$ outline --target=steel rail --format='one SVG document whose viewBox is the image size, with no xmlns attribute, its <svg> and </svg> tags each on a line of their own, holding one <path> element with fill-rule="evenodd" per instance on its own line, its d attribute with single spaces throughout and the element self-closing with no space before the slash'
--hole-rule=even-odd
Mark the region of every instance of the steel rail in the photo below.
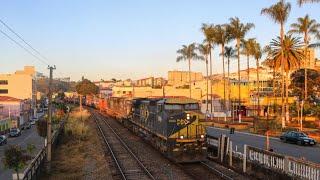
<svg viewBox="0 0 320 180">
<path fill-rule="evenodd" d="M 96 117 L 94 115 L 94 119 L 96 123 L 100 133 L 102 135 L 103 139 L 109 150 L 111 154 L 113 160 L 115 161 L 117 168 L 119 171 L 121 175 L 122 179 L 126 180 L 127 179 L 119 163 L 117 158 L 114 153 L 105 135 L 102 130 L 101 126 L 100 125 L 97 121 Z"/>
<path fill-rule="evenodd" d="M 132 151 L 116 132 L 114 130 L 106 120 L 105 117 L 102 117 L 102 119 L 100 114 L 98 114 L 99 118 L 103 120 L 103 121 L 113 133 L 116 137 L 121 143 L 123 146 L 130 154 L 136 161 L 146 174 L 150 178 L 153 180 L 157 179 L 150 173 L 150 172 L 146 167 Z M 119 164 L 119 168 L 120 166 L 120 164 L 118 162 L 117 167 L 118 165 Z M 112 147 L 109 144 L 110 148 Z M 126 175 L 124 174 L 123 174 L 124 176 Z M 97 114 L 96 112 L 95 114 Z"/>
<path fill-rule="evenodd" d="M 207 162 L 201 161 L 200 163 L 207 168 L 211 170 L 216 172 L 218 174 L 224 179 L 229 180 L 233 180 L 233 178 L 227 175 L 215 168 L 206 163 Z"/>
</svg>

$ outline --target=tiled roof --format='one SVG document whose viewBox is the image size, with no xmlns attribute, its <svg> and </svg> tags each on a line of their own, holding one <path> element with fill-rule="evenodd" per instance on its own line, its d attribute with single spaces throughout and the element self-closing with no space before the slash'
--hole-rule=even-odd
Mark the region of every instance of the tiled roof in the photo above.
<svg viewBox="0 0 320 180">
<path fill-rule="evenodd" d="M 6 96 L 5 96 L 0 96 L 0 102 L 3 101 L 19 102 L 23 100 L 15 98 L 14 97 Z"/>
</svg>

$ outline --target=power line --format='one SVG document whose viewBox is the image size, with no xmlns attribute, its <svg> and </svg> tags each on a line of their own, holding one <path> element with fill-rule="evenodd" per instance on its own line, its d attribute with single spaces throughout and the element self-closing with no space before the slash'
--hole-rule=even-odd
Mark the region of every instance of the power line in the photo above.
<svg viewBox="0 0 320 180">
<path fill-rule="evenodd" d="M 49 60 L 44 56 L 40 53 L 40 52 L 30 45 L 30 43 L 29 43 L 21 37 L 18 33 L 13 30 L 13 28 L 12 28 L 8 25 L 2 20 L 0 18 L 0 23 L 1 23 L 14 34 L 28 46 L 34 51 L 42 58 L 46 60 Z"/>
<path fill-rule="evenodd" d="M 14 31 L 12 27 L 11 27 L 2 20 L 0 18 L 0 23 L 4 25 L 7 29 L 15 35 L 22 41 L 31 49 L 35 52 L 38 56 L 37 56 L 26 48 L 26 47 L 22 45 L 17 41 L 15 40 L 10 36 L 1 30 L 0 30 L 2 34 L 3 34 L 12 41 L 20 47 L 26 51 L 31 55 L 36 58 L 36 59 L 49 66 L 48 59 L 43 55 L 35 48 L 29 43 L 20 35 L 16 32 Z M 63 76 L 59 70 L 58 73 L 58 74 L 63 77 Z M 41 58 L 37 57 L 40 56 Z"/>
<path fill-rule="evenodd" d="M 12 41 L 21 48 L 23 49 L 31 55 L 42 63 L 46 64 L 44 65 L 50 65 L 37 56 L 30 51 L 18 42 L 15 40 L 10 36 L 6 33 L 0 29 L 0 32 L 5 36 Z"/>
</svg>

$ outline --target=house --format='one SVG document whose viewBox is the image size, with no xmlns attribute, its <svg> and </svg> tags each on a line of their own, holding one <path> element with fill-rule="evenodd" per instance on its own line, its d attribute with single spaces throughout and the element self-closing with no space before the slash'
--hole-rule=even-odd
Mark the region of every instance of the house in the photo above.
<svg viewBox="0 0 320 180">
<path fill-rule="evenodd" d="M 0 118 L 6 122 L 0 122 L 0 126 L 3 125 L 6 127 L 5 130 L 12 127 L 20 127 L 30 120 L 31 115 L 32 117 L 31 101 L 29 100 L 23 100 L 12 97 L 6 96 L 0 96 Z"/>
</svg>

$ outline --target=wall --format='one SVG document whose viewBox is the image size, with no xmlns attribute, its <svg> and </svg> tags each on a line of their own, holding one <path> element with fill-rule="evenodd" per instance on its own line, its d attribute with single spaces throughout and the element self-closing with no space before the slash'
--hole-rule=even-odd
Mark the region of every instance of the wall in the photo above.
<svg viewBox="0 0 320 180">
<path fill-rule="evenodd" d="M 169 71 L 168 74 L 168 85 L 181 86 L 190 84 L 189 83 L 189 72 L 187 71 Z M 196 72 L 191 72 L 191 80 L 192 82 L 197 81 L 203 80 L 203 76 L 202 73 Z"/>
</svg>

